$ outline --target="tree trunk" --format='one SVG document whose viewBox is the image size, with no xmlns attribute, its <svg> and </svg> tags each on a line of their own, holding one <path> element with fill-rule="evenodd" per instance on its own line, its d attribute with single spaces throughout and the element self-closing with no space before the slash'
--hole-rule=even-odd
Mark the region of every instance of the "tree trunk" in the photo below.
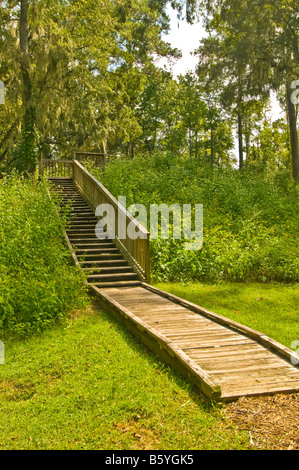
<svg viewBox="0 0 299 470">
<path fill-rule="evenodd" d="M 108 142 L 107 144 L 108 139 L 107 136 L 102 139 L 102 147 L 104 155 L 104 165 L 106 168 L 107 160 L 107 148 Z"/>
<path fill-rule="evenodd" d="M 133 142 L 128 142 L 127 145 L 127 150 L 126 148 L 127 156 L 133 159 L 134 157 L 134 146 Z"/>
<path fill-rule="evenodd" d="M 210 149 L 211 153 L 210 158 L 210 163 L 212 167 L 214 164 L 214 139 L 213 126 L 211 123 L 210 136 Z"/>
<path fill-rule="evenodd" d="M 20 149 L 20 160 L 18 165 L 19 169 L 30 172 L 34 172 L 36 160 L 35 143 L 35 111 L 32 102 L 32 85 L 29 70 L 29 53 L 28 49 L 29 41 L 29 28 L 28 24 L 29 0 L 21 0 L 20 21 L 19 29 L 20 45 L 20 67 L 22 80 L 23 94 L 22 93 L 23 107 L 22 138 Z"/>
<path fill-rule="evenodd" d="M 244 161 L 243 158 L 243 122 L 242 115 L 240 111 L 238 111 L 238 135 L 239 153 L 239 168 L 242 168 L 243 166 Z"/>
<path fill-rule="evenodd" d="M 190 126 L 189 126 L 188 130 L 188 134 L 189 150 L 189 157 L 192 158 L 192 132 Z"/>
<path fill-rule="evenodd" d="M 0 142 L 0 148 L 1 150 L 5 143 L 9 138 L 15 129 L 17 125 L 17 118 L 12 125 L 10 127 L 6 133 L 3 137 Z"/>
<path fill-rule="evenodd" d="M 288 112 L 288 116 L 290 135 L 291 148 L 292 158 L 292 174 L 295 181 L 299 176 L 299 153 L 298 138 L 297 123 L 297 119 L 295 105 L 292 101 L 292 90 L 289 82 L 286 84 L 287 104 Z"/>
</svg>

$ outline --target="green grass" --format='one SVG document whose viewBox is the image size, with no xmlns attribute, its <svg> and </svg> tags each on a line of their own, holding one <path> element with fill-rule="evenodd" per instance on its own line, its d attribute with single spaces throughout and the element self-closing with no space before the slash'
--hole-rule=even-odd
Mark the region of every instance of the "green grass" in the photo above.
<svg viewBox="0 0 299 470">
<path fill-rule="evenodd" d="M 270 337 L 290 348 L 292 343 L 299 340 L 299 284 L 293 284 L 271 283 L 270 284 L 256 283 L 234 283 L 225 282 L 218 284 L 213 284 L 193 283 L 187 284 L 173 283 L 159 283 L 155 285 L 161 289 L 197 304 L 207 309 L 264 333 Z"/>
<path fill-rule="evenodd" d="M 90 307 L 76 314 L 62 325 L 47 330 L 28 339 L 6 339 L 5 344 L 5 364 L 0 366 L 0 449 L 102 449 L 106 450 L 169 449 L 193 450 L 198 449 L 250 449 L 250 433 L 234 428 L 224 414 L 225 407 L 209 403 L 201 397 L 191 384 L 162 362 L 110 316 L 91 303 Z M 291 342 L 298 339 L 299 292 L 297 285 L 222 283 L 217 285 L 199 284 L 158 284 L 158 287 L 190 300 L 215 312 L 262 331 L 290 348 Z"/>
<path fill-rule="evenodd" d="M 204 401 L 186 380 L 160 361 L 109 316 L 102 312 L 94 309 L 84 312 L 63 326 L 58 326 L 26 340 L 13 340 L 6 342 L 5 364 L 0 366 L 0 449 L 222 449 L 241 449 L 249 447 L 248 435 L 231 427 L 217 407 Z"/>
<path fill-rule="evenodd" d="M 86 310 L 80 311 L 86 300 L 81 277 L 71 263 L 70 255 L 64 245 L 54 206 L 46 196 L 46 182 L 39 185 L 13 177 L 1 182 L 0 246 L 0 326 L 9 330 L 3 338 L 5 343 L 5 364 L 0 364 L 0 449 L 250 449 L 250 435 L 236 429 L 226 419 L 222 408 L 206 402 L 180 374 L 169 368 L 109 316 L 91 304 Z M 257 241 L 258 230 L 245 210 L 246 191 L 241 191 L 245 199 L 240 206 L 241 216 L 236 218 L 234 232 L 224 226 L 234 208 L 225 206 L 217 221 L 218 202 L 227 190 L 228 180 L 223 179 L 223 187 L 217 197 L 218 179 L 213 177 L 214 188 L 211 194 L 205 194 L 211 187 L 210 182 L 196 194 L 197 181 L 190 190 L 186 185 L 183 201 L 200 202 L 202 194 L 211 202 L 207 249 L 200 259 L 189 257 L 174 245 L 158 241 L 152 257 L 159 279 L 190 280 L 190 272 L 195 278 L 222 271 L 223 266 L 240 269 L 240 276 L 227 271 L 232 278 L 242 278 L 246 259 L 255 273 L 255 250 L 260 260 L 265 260 L 260 273 L 281 272 L 283 278 L 296 279 L 298 254 L 295 207 L 291 210 L 292 202 L 281 201 L 281 216 L 290 210 L 290 215 L 284 218 L 284 227 L 272 222 L 274 204 L 269 204 L 261 214 L 264 229 L 256 246 L 250 242 L 252 253 L 229 240 L 238 236 L 238 225 L 244 222 L 249 238 Z M 159 287 L 264 333 L 288 347 L 299 338 L 299 284 L 266 283 L 236 283 L 223 281 L 217 284 L 191 283 L 158 283 Z M 167 192 L 172 190 L 182 167 L 178 166 L 172 181 L 165 188 L 162 178 L 157 185 L 156 199 L 160 201 L 159 191 L 164 190 L 162 201 L 168 201 Z M 134 177 L 127 189 L 120 186 L 114 194 L 126 194 L 134 201 L 136 196 L 131 190 L 134 186 Z M 137 202 L 154 202 L 146 184 Z M 237 189 L 228 204 L 239 201 Z M 291 228 L 287 233 L 288 245 L 282 237 L 284 228 Z M 76 316 L 68 320 L 67 313 L 77 308 Z M 265 242 L 271 255 L 265 258 L 263 250 Z M 283 243 L 273 247 L 276 235 Z M 263 183 L 260 201 L 265 201 Z M 17 337 L 14 333 L 24 333 L 33 335 Z M 284 245 L 288 248 L 289 259 L 285 257 Z M 274 203 L 278 197 L 272 193 Z M 252 193 L 257 198 L 257 188 Z M 287 262 L 294 258 L 294 264 Z"/>
</svg>

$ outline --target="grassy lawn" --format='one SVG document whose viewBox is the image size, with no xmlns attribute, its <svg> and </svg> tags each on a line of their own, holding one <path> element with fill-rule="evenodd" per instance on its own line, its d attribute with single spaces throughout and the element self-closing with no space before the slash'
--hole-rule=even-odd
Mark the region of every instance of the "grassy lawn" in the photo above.
<svg viewBox="0 0 299 470">
<path fill-rule="evenodd" d="M 169 368 L 92 302 L 84 312 L 77 312 L 70 321 L 61 326 L 50 329 L 27 340 L 6 340 L 5 364 L 0 366 L 0 449 L 155 449 L 181 449 L 185 450 L 206 449 L 251 449 L 249 432 L 235 428 L 223 412 L 223 408 L 204 401 L 189 383 L 173 370 Z M 299 337 L 298 325 L 299 299 L 298 287 L 281 285 L 237 284 L 204 285 L 200 284 L 182 285 L 159 284 L 159 287 L 186 298 L 216 312 L 263 331 L 287 346 Z"/>
<path fill-rule="evenodd" d="M 166 291 L 197 304 L 207 309 L 264 333 L 270 337 L 290 348 L 292 343 L 299 340 L 299 284 L 292 284 L 272 283 L 268 284 L 256 283 L 232 283 L 227 282 L 218 284 L 209 284 L 195 283 L 183 284 L 157 283 L 156 287 Z"/>
<path fill-rule="evenodd" d="M 5 364 L 0 366 L 0 449 L 155 449 L 241 449 L 250 447 L 248 433 L 237 432 L 223 416 L 220 409 L 204 401 L 181 376 L 161 363 L 158 359 L 106 314 L 92 306 L 66 325 L 51 329 L 27 340 L 6 342 Z"/>
</svg>

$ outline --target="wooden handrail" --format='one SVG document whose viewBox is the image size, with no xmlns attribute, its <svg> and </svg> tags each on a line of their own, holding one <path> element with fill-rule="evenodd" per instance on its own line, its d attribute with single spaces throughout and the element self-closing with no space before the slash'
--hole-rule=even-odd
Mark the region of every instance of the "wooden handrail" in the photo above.
<svg viewBox="0 0 299 470">
<path fill-rule="evenodd" d="M 73 174 L 73 161 L 71 160 L 49 159 L 45 159 L 41 156 L 39 163 L 39 172 L 40 176 L 45 176 L 54 178 L 59 177 L 63 177 L 72 178 Z"/>
<path fill-rule="evenodd" d="M 95 210 L 102 204 L 108 204 L 113 207 L 115 215 L 115 231 L 113 238 L 115 243 L 127 259 L 130 264 L 134 267 L 141 280 L 150 283 L 150 247 L 149 243 L 150 235 L 148 231 L 138 222 L 98 180 L 89 173 L 79 161 L 75 160 L 43 159 L 41 156 L 39 164 L 39 175 L 51 178 L 72 178 L 76 184 L 79 190 L 90 205 Z M 133 239 L 128 236 L 128 227 L 130 223 L 130 228 L 138 232 L 138 238 Z M 119 226 L 120 220 L 122 222 Z"/>
<path fill-rule="evenodd" d="M 97 166 L 101 166 L 105 167 L 106 165 L 107 160 L 107 156 L 105 153 L 93 152 L 82 152 L 78 151 L 74 153 L 74 160 L 76 160 L 82 162 L 87 161 L 91 162 L 95 165 Z"/>
<path fill-rule="evenodd" d="M 73 179 L 80 191 L 95 211 L 100 204 L 108 204 L 113 207 L 115 216 L 114 222 L 115 232 L 114 240 L 116 244 L 123 253 L 139 275 L 141 279 L 150 282 L 150 260 L 149 237 L 149 233 L 116 199 L 101 183 L 86 170 L 80 162 L 73 160 Z M 132 240 L 128 235 L 128 228 L 129 224 L 138 231 L 140 237 Z M 119 226 L 120 220 L 124 222 Z"/>
</svg>

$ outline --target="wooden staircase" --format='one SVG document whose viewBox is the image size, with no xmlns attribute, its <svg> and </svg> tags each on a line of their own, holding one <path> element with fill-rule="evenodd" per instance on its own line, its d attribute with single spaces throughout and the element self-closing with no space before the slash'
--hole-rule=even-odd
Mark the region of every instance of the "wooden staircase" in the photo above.
<svg viewBox="0 0 299 470">
<path fill-rule="evenodd" d="M 111 238 L 105 238 L 105 233 L 103 229 L 95 229 L 98 220 L 90 206 L 81 194 L 73 181 L 69 178 L 51 179 L 53 186 L 51 192 L 61 198 L 60 210 L 64 211 L 68 208 L 69 212 L 66 233 L 82 270 L 86 272 L 87 276 L 87 283 L 93 283 L 97 288 L 131 286 L 129 287 L 141 285 L 137 274 L 129 264 Z"/>
<path fill-rule="evenodd" d="M 299 392 L 299 355 L 290 349 L 261 333 L 154 287 L 150 283 L 149 233 L 118 204 L 116 200 L 101 183 L 97 180 L 77 161 L 53 162 L 43 165 L 52 184 L 52 194 L 59 195 L 60 212 L 68 210 L 68 221 L 65 236 L 75 263 L 86 274 L 85 281 L 91 293 L 96 295 L 103 309 L 109 312 L 163 360 L 181 371 L 204 395 L 213 400 L 234 400 L 244 396 L 249 396 Z M 135 227 L 142 231 L 143 236 L 134 240 L 120 238 L 117 226 L 115 239 L 105 238 L 103 228 L 97 226 L 99 220 L 95 215 L 95 208 L 102 204 L 110 203 L 125 219 L 126 227 L 133 223 Z"/>
</svg>

